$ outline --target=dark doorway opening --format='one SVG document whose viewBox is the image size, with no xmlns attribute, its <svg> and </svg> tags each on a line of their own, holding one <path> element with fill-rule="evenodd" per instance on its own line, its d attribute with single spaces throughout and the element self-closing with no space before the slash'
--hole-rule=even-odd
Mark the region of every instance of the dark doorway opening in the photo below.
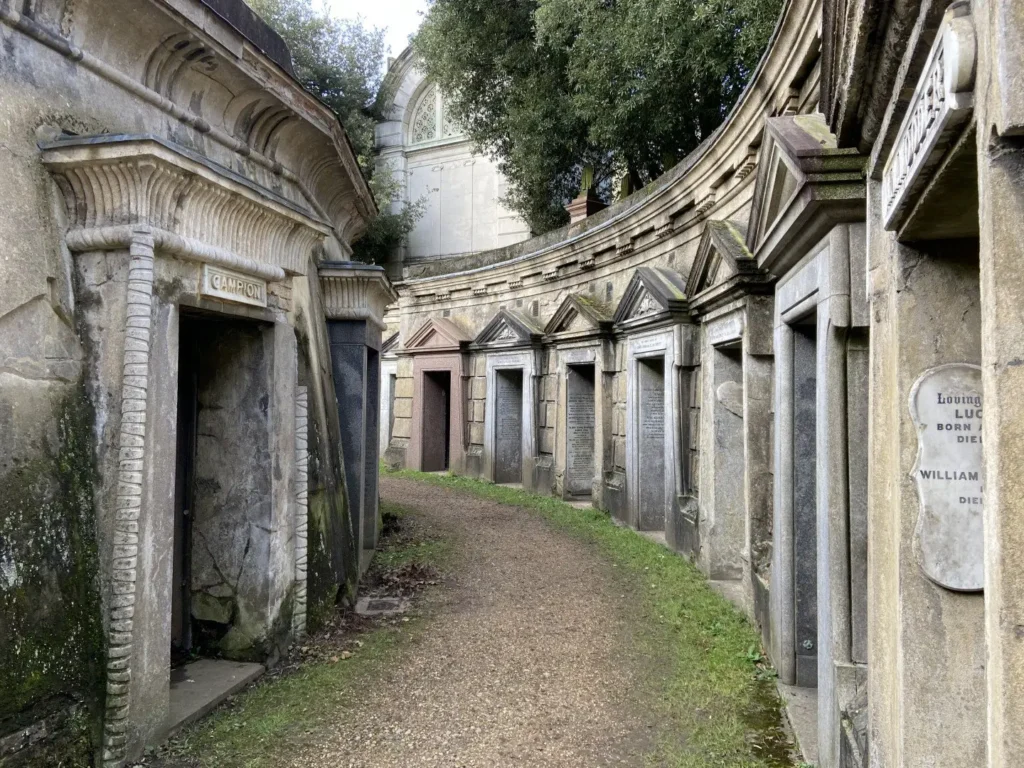
<svg viewBox="0 0 1024 768">
<path fill-rule="evenodd" d="M 500 369 L 495 371 L 495 381 L 496 391 L 494 400 L 495 406 L 494 424 L 495 434 L 494 471 L 494 483 L 521 483 L 523 479 L 523 369 Z"/>
<path fill-rule="evenodd" d="M 451 373 L 447 371 L 429 371 L 424 373 L 422 385 L 422 471 L 447 471 L 450 466 Z"/>
<path fill-rule="evenodd" d="M 171 646 L 172 666 L 179 665 L 187 660 L 192 649 L 191 594 L 192 511 L 194 507 L 194 481 L 198 403 L 198 346 L 195 323 L 183 317 L 180 328 L 177 409 L 177 431 L 173 547 Z"/>
<path fill-rule="evenodd" d="M 268 626 L 271 551 L 274 545 L 271 436 L 273 335 L 264 324 L 237 320 L 213 314 L 181 314 L 179 328 L 179 358 L 171 618 L 171 660 L 180 663 L 199 654 L 255 661 L 262 657 Z"/>
</svg>

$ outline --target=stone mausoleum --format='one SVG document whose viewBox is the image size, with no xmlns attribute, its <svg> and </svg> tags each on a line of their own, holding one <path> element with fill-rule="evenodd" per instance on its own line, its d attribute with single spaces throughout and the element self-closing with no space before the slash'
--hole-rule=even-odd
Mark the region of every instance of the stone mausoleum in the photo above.
<svg viewBox="0 0 1024 768">
<path fill-rule="evenodd" d="M 459 473 L 591 504 L 690 559 L 759 626 L 807 761 L 825 768 L 1024 766 L 1024 471 L 1024 287 L 1024 12 L 1014 0 L 904 2 L 788 0 L 767 52 L 725 123 L 694 152 L 644 191 L 553 233 L 508 248 L 405 264 L 382 356 L 380 447 L 392 466 Z"/>
<path fill-rule="evenodd" d="M 379 379 L 384 306 L 396 296 L 382 269 L 350 262 L 351 245 L 377 211 L 341 124 L 293 78 L 290 54 L 281 39 L 239 0 L 3 0 L 0 4 L 0 579 L 0 765 L 66 765 L 91 753 L 96 765 L 123 766 L 208 705 L 195 691 L 222 698 L 273 663 L 341 600 L 351 599 L 376 543 Z"/>
</svg>

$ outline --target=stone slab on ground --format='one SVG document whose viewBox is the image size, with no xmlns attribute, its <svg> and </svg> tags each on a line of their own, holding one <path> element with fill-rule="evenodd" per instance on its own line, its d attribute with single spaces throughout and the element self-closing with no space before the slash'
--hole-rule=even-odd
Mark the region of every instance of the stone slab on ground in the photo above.
<svg viewBox="0 0 1024 768">
<path fill-rule="evenodd" d="M 368 617 L 390 616 L 404 613 L 409 607 L 409 601 L 403 598 L 384 596 L 364 596 L 357 601 L 355 610 L 358 615 Z"/>
<path fill-rule="evenodd" d="M 816 765 L 818 761 L 818 694 L 816 689 L 793 686 L 776 683 L 785 706 L 786 717 L 794 733 L 795 739 L 804 762 L 811 765 Z"/>
<path fill-rule="evenodd" d="M 168 737 L 208 713 L 229 696 L 243 689 L 263 674 L 265 667 L 260 664 L 211 659 L 201 659 L 171 671 L 170 702 L 166 731 Z"/>
</svg>

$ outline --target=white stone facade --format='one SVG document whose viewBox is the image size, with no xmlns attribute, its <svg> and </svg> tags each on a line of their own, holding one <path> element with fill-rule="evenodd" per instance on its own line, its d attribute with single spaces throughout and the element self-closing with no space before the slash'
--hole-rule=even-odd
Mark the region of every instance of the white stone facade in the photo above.
<svg viewBox="0 0 1024 768">
<path fill-rule="evenodd" d="M 529 227 L 501 202 L 507 193 L 507 183 L 494 161 L 476 150 L 446 110 L 443 93 L 417 69 L 411 47 L 393 62 L 387 76 L 386 87 L 395 89 L 387 120 L 376 128 L 377 172 L 391 173 L 399 182 L 400 198 L 392 207 L 396 209 L 406 202 L 424 201 L 423 214 L 400 251 L 394 255 L 388 269 L 393 278 L 400 279 L 403 263 L 471 254 L 511 245 L 530 237 Z"/>
</svg>

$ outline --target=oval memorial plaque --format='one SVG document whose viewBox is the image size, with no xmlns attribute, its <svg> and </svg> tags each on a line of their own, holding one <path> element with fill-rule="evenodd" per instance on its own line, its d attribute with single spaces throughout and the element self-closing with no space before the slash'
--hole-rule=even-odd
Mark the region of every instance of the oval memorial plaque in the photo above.
<svg viewBox="0 0 1024 768">
<path fill-rule="evenodd" d="M 982 502 L 983 494 L 981 369 L 977 366 L 966 364 L 949 364 L 930 369 L 920 376 L 913 386 L 910 397 L 910 411 L 918 433 L 918 454 L 912 473 L 919 492 L 920 509 L 916 532 L 918 552 L 922 569 L 929 579 L 946 588 L 959 591 L 977 591 L 983 588 L 983 547 Z"/>
</svg>

